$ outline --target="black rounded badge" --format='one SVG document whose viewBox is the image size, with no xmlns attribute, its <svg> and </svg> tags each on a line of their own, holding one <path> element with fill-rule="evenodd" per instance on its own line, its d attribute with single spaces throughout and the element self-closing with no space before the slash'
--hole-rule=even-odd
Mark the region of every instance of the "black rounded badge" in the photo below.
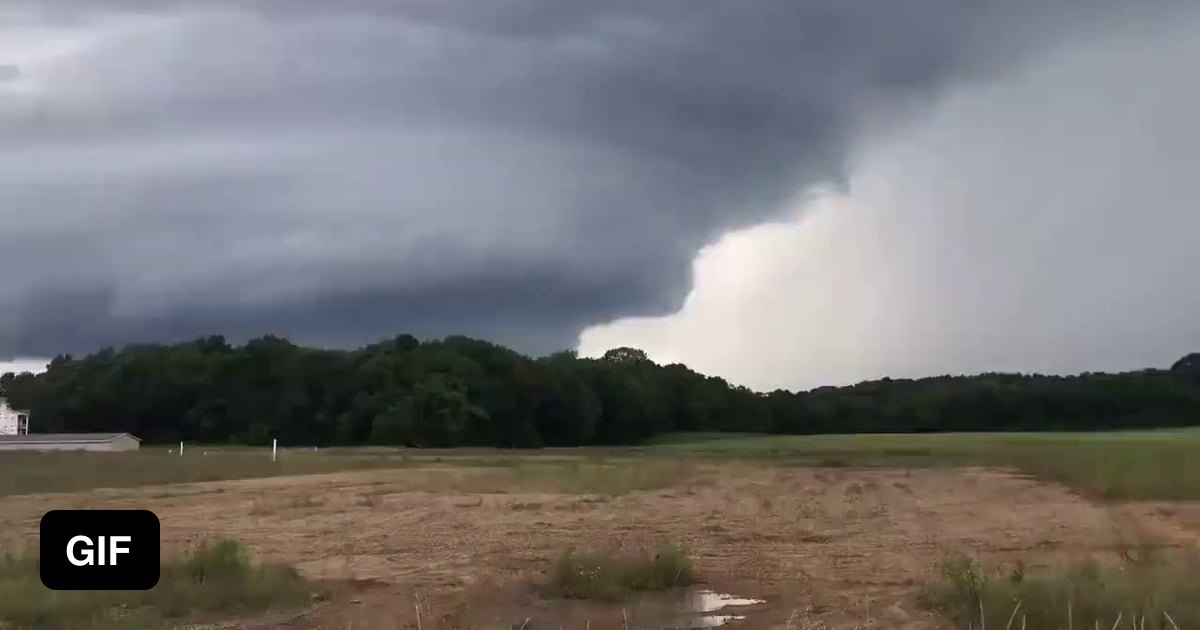
<svg viewBox="0 0 1200 630">
<path fill-rule="evenodd" d="M 160 522 L 155 514 L 147 510 L 53 510 L 43 516 L 40 527 L 40 578 L 45 587 L 54 590 L 149 590 L 158 583 L 160 575 Z"/>
</svg>

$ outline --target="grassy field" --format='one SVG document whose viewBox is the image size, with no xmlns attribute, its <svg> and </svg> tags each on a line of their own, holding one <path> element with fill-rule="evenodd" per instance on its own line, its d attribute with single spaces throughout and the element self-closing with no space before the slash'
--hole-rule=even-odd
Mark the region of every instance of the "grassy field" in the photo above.
<svg viewBox="0 0 1200 630">
<path fill-rule="evenodd" d="M 1200 429 L 1077 433 L 907 434 L 836 435 L 820 436 L 752 436 L 717 440 L 707 433 L 692 441 L 687 435 L 674 436 L 654 446 L 656 452 L 683 452 L 743 458 L 794 458 L 825 466 L 854 465 L 884 465 L 916 467 L 934 465 L 974 465 L 1011 467 L 1045 480 L 1061 482 L 1087 495 L 1111 499 L 1148 499 L 1187 500 L 1200 499 Z"/>
<path fill-rule="evenodd" d="M 115 453 L 69 452 L 0 452 L 0 496 L 32 493 L 81 491 L 101 487 L 115 488 L 322 473 L 344 470 L 401 466 L 408 464 L 404 457 L 369 454 L 327 454 L 316 452 L 286 452 L 273 463 L 268 449 L 210 448 L 197 447 L 186 449 L 184 457 L 168 452 L 168 448 L 148 447 L 135 452 Z"/>
<path fill-rule="evenodd" d="M 125 453 L 69 452 L 0 452 L 0 496 L 42 493 L 76 492 L 102 488 L 129 488 L 145 486 L 317 474 L 361 470 L 378 470 L 402 468 L 492 469 L 486 474 L 440 477 L 440 490 L 495 491 L 518 488 L 587 493 L 614 494 L 664 487 L 686 473 L 687 462 L 672 456 L 648 457 L 617 449 L 517 451 L 500 451 L 489 449 L 433 451 L 403 449 L 351 448 L 321 450 L 299 449 L 283 452 L 272 462 L 269 450 L 240 447 L 197 447 L 185 450 L 185 457 L 170 453 L 164 448 L 153 447 Z"/>
<path fill-rule="evenodd" d="M 0 627 L 148 627 L 296 605 L 311 593 L 312 581 L 420 575 L 420 584 L 455 585 L 465 574 L 481 580 L 525 574 L 538 597 L 612 600 L 658 588 L 714 579 L 739 594 L 763 596 L 772 603 L 759 613 L 785 626 L 799 610 L 832 628 L 859 612 L 838 609 L 859 597 L 860 585 L 887 580 L 869 596 L 876 601 L 900 601 L 903 614 L 917 614 L 917 591 L 954 627 L 1005 627 L 1010 617 L 1032 628 L 1111 626 L 1116 617 L 1146 619 L 1150 628 L 1170 617 L 1185 628 L 1200 624 L 1199 559 L 1189 552 L 1200 512 L 1183 503 L 1128 503 L 1128 501 L 1200 501 L 1200 430 L 1130 432 L 811 436 L 675 435 L 635 448 L 419 451 L 387 448 L 283 449 L 275 462 L 265 448 L 189 446 L 183 457 L 156 446 L 129 453 L 0 453 L 0 524 L 9 557 L 0 559 Z M 161 587 L 143 594 L 51 593 L 36 583 L 36 558 L 20 554 L 20 541 L 32 541 L 38 517 L 48 508 L 147 506 L 161 516 L 172 552 Z M 364 610 L 408 616 L 412 594 L 327 612 L 314 621 L 375 628 Z M 182 557 L 176 554 L 213 535 L 241 540 L 268 564 L 250 563 L 239 546 Z M 507 600 L 491 607 L 520 622 L 525 616 L 567 614 L 542 600 L 522 608 Z M 791 590 L 758 591 L 762 584 L 794 584 Z M 789 582 L 797 575 L 823 575 L 822 582 Z M 1147 560 L 1142 535 L 1161 553 Z M 660 550 L 688 548 L 688 557 Z M 895 617 L 901 627 L 916 618 Z"/>
<path fill-rule="evenodd" d="M 274 463 L 267 448 L 189 446 L 183 458 L 163 447 L 148 447 L 134 453 L 0 453 L 0 496 L 31 493 L 80 491 L 100 487 L 122 487 L 242 479 L 443 464 L 521 468 L 530 475 L 542 476 L 547 472 L 538 466 L 555 465 L 552 475 L 589 486 L 604 483 L 592 468 L 579 465 L 612 462 L 633 457 L 643 460 L 716 457 L 740 459 L 775 459 L 826 467 L 859 466 L 913 467 L 977 465 L 1013 468 L 1046 480 L 1060 482 L 1090 496 L 1111 499 L 1200 500 L 1200 429 L 1076 433 L 884 434 L 804 436 L 759 436 L 743 434 L 678 434 L 665 436 L 646 446 L 631 448 L 548 449 L 524 451 L 473 449 L 438 451 L 386 448 L 284 449 Z M 614 482 L 619 486 L 654 485 L 661 472 L 614 467 L 603 476 L 649 476 Z"/>
</svg>

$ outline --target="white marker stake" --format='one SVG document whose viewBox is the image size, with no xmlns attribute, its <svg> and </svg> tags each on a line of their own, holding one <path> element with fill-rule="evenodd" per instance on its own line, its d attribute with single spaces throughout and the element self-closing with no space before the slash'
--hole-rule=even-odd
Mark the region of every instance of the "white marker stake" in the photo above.
<svg viewBox="0 0 1200 630">
<path fill-rule="evenodd" d="M 277 457 L 277 439 L 273 439 L 272 456 L 272 462 L 276 461 Z"/>
<path fill-rule="evenodd" d="M 184 446 L 184 442 L 182 441 L 181 440 L 179 452 L 180 456 L 184 455 L 183 454 Z"/>
</svg>

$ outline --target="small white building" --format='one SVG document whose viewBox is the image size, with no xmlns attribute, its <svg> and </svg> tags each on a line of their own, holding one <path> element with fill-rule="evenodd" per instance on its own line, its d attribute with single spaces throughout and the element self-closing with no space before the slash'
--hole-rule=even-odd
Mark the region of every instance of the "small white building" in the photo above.
<svg viewBox="0 0 1200 630">
<path fill-rule="evenodd" d="M 25 435 L 29 433 L 29 412 L 25 410 L 18 410 L 11 407 L 5 398 L 0 398 L 0 436 L 7 435 Z"/>
</svg>

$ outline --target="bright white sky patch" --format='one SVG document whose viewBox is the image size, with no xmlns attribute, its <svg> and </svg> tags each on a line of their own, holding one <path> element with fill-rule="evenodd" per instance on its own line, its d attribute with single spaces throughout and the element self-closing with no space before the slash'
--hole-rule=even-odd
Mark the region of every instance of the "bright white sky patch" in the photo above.
<svg viewBox="0 0 1200 630">
<path fill-rule="evenodd" d="M 26 372 L 39 373 L 45 371 L 49 360 L 29 359 L 16 359 L 8 361 L 0 361 L 0 374 L 4 374 L 10 372 L 19 374 Z"/>
<path fill-rule="evenodd" d="M 701 252 L 694 262 L 694 288 L 680 311 L 667 317 L 624 319 L 591 328 L 581 335 L 580 352 L 589 356 L 623 344 L 642 348 L 658 360 L 675 361 L 760 389 L 848 383 L 887 375 L 899 377 L 998 370 L 1062 372 L 1166 366 L 1189 351 L 1200 350 L 1199 205 L 1200 126 L 1194 116 L 1200 109 L 1200 19 L 1190 19 L 1152 37 L 1114 34 L 1098 46 L 1065 50 L 1006 80 L 955 91 L 937 112 L 905 132 L 860 147 L 846 197 L 800 198 L 794 222 L 766 225 L 729 234 Z"/>
<path fill-rule="evenodd" d="M 41 90 L 59 65 L 76 57 L 94 44 L 97 38 L 94 31 L 78 27 L 6 27 L 0 19 L 0 63 L 5 69 L 0 75 L 0 94 L 35 95 Z"/>
</svg>

